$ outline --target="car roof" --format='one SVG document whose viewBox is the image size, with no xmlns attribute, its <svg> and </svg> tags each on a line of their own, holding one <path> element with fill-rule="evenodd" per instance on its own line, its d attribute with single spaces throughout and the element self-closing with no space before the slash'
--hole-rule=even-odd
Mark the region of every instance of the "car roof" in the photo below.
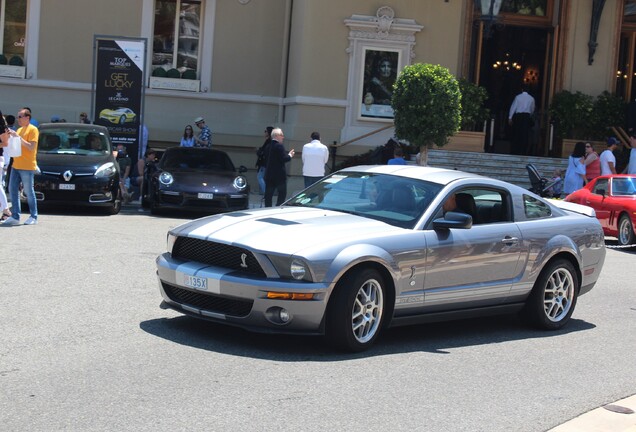
<svg viewBox="0 0 636 432">
<path fill-rule="evenodd" d="M 104 126 L 92 124 L 79 123 L 59 122 L 54 123 L 43 123 L 38 126 L 39 132 L 45 131 L 48 129 L 68 129 L 88 131 L 101 133 L 108 134 L 108 129 Z"/>
<path fill-rule="evenodd" d="M 454 181 L 462 179 L 473 179 L 483 181 L 497 181 L 493 179 L 475 174 L 456 170 L 452 170 L 440 168 L 420 166 L 416 165 L 368 165 L 366 166 L 357 166 L 345 168 L 342 171 L 366 172 L 376 174 L 387 174 L 422 180 L 435 183 L 442 185 L 446 185 Z"/>
</svg>

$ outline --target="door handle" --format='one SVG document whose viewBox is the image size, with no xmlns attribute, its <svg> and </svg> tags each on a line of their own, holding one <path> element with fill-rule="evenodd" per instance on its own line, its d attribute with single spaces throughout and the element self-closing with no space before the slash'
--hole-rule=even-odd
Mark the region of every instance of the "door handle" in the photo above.
<svg viewBox="0 0 636 432">
<path fill-rule="evenodd" d="M 501 240 L 501 242 L 507 245 L 510 245 L 517 244 L 519 241 L 520 240 L 516 237 L 505 236 L 504 239 Z"/>
</svg>

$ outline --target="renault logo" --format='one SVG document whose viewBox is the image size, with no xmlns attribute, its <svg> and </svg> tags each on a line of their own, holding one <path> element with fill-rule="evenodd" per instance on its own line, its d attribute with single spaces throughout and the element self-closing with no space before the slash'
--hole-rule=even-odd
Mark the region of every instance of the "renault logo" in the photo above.
<svg viewBox="0 0 636 432">
<path fill-rule="evenodd" d="M 64 180 L 68 182 L 72 179 L 73 175 L 72 171 L 68 170 L 64 172 L 63 175 Z"/>
</svg>

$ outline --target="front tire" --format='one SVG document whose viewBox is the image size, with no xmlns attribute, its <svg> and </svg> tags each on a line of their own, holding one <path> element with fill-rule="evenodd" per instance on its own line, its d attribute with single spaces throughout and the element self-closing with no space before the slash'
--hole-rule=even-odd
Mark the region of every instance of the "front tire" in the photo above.
<svg viewBox="0 0 636 432">
<path fill-rule="evenodd" d="M 325 331 L 328 340 L 332 345 L 341 350 L 353 352 L 359 352 L 368 349 L 375 341 L 383 325 L 385 310 L 386 290 L 384 286 L 384 280 L 378 271 L 370 268 L 356 270 L 345 275 L 337 284 L 329 304 Z"/>
<path fill-rule="evenodd" d="M 580 286 L 577 273 L 573 265 L 567 259 L 556 259 L 548 264 L 541 272 L 525 305 L 524 313 L 529 322 L 536 327 L 545 330 L 556 330 L 562 328 L 569 320 L 575 308 Z"/>
<path fill-rule="evenodd" d="M 635 236 L 632 223 L 628 215 L 623 214 L 620 219 L 618 226 L 618 235 L 617 237 L 619 245 L 623 246 L 630 245 L 635 243 Z"/>
<path fill-rule="evenodd" d="M 107 210 L 107 214 L 111 215 L 115 215 L 119 213 L 121 209 L 122 205 L 122 200 L 121 191 L 118 189 L 116 197 L 111 206 L 109 206 Z"/>
</svg>

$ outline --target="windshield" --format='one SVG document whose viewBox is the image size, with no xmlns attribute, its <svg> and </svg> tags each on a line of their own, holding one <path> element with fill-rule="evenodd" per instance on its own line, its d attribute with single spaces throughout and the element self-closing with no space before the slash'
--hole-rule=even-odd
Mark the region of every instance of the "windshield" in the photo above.
<svg viewBox="0 0 636 432">
<path fill-rule="evenodd" d="M 66 154 L 89 155 L 102 155 L 111 152 L 111 146 L 108 138 L 105 134 L 87 130 L 59 129 L 49 129 L 40 132 L 38 144 L 38 153 L 49 154 Z"/>
<path fill-rule="evenodd" d="M 221 151 L 205 149 L 178 148 L 166 151 L 161 161 L 161 168 L 167 170 L 176 169 L 197 170 L 232 171 L 236 170 L 235 169 L 228 155 Z"/>
<path fill-rule="evenodd" d="M 612 194 L 615 195 L 631 196 L 636 195 L 636 178 L 632 177 L 614 177 L 612 180 Z"/>
<path fill-rule="evenodd" d="M 392 225 L 404 228 L 413 228 L 433 199 L 441 189 L 440 185 L 419 180 L 389 175 L 352 172 L 339 172 L 323 179 L 290 199 L 285 205 L 308 207 L 339 211 L 383 221 Z"/>
</svg>

